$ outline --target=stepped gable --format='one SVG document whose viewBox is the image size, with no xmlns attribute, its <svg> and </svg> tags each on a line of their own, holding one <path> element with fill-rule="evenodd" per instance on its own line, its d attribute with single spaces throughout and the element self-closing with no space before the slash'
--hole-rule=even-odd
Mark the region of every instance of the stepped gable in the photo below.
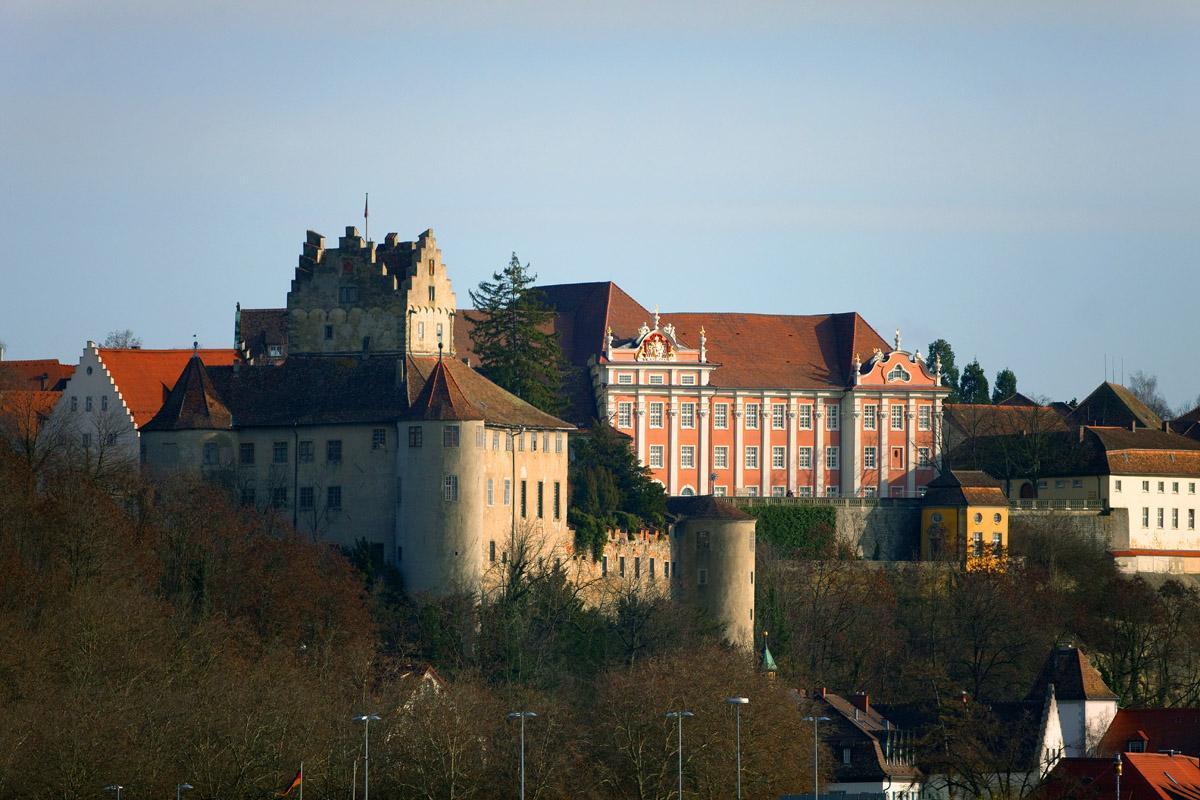
<svg viewBox="0 0 1200 800">
<path fill-rule="evenodd" d="M 484 420 L 483 412 L 472 405 L 446 367 L 443 360 L 439 359 L 430 372 L 417 396 L 412 402 L 405 418 L 415 420 L 450 421 Z"/>
<path fill-rule="evenodd" d="M 231 411 L 234 427 L 348 424 L 396 421 L 406 412 L 408 403 L 403 390 L 400 361 L 394 358 L 323 357 L 291 356 L 282 365 L 240 365 L 236 367 L 206 368 L 219 397 Z"/>
<path fill-rule="evenodd" d="M 65 365 L 54 359 L 37 359 L 33 360 L 0 361 L 0 389 L 42 392 L 46 391 L 61 392 L 73 373 L 74 365 Z"/>
<path fill-rule="evenodd" d="M 218 396 L 215 388 L 199 355 L 194 355 L 188 362 L 160 410 L 142 429 L 149 431 L 228 429 L 232 426 L 232 415 Z"/>
<path fill-rule="evenodd" d="M 1119 384 L 1106 381 L 1100 385 L 1077 406 L 1070 416 L 1070 423 L 1078 425 L 1110 426 L 1127 428 L 1136 427 L 1161 430 L 1163 421 L 1127 388 Z"/>
<path fill-rule="evenodd" d="M 1053 684 L 1056 698 L 1059 702 L 1093 700 L 1116 700 L 1117 696 L 1106 684 L 1099 673 L 1082 650 L 1073 646 L 1061 646 L 1055 648 L 1048 657 L 1028 697 L 1031 702 L 1045 696 L 1048 685 Z"/>
<path fill-rule="evenodd" d="M 135 426 L 140 428 L 150 422 L 161 408 L 187 363 L 194 354 L 199 356 L 208 367 L 232 365 L 237 359 L 236 351 L 229 349 L 174 349 L 162 350 L 98 348 L 97 353 L 133 419 Z"/>
<path fill-rule="evenodd" d="M 672 496 L 667 499 L 667 510 L 671 515 L 696 519 L 737 520 L 753 520 L 752 516 L 743 511 L 730 502 L 720 500 L 710 495 L 698 495 L 694 496 Z"/>
<path fill-rule="evenodd" d="M 982 471 L 972 470 L 952 470 L 944 473 L 936 478 L 927 485 L 927 492 L 923 500 L 924 505 L 939 505 L 962 506 L 968 505 L 1007 506 L 1009 501 L 1002 488 L 1002 483 Z"/>
<path fill-rule="evenodd" d="M 563 430 L 574 430 L 575 426 L 540 410 L 495 384 L 466 364 L 456 359 L 410 356 L 408 360 L 408 388 L 411 405 L 416 408 L 436 372 L 442 372 L 445 379 L 439 379 L 451 393 L 450 398 L 460 397 L 465 408 L 475 409 L 471 415 L 462 419 L 482 419 L 491 424 L 503 426 Z"/>
</svg>

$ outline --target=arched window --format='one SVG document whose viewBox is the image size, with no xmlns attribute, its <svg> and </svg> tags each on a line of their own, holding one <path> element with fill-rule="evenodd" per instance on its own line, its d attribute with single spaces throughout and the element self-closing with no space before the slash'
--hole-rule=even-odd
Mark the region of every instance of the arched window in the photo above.
<svg viewBox="0 0 1200 800">
<path fill-rule="evenodd" d="M 690 486 L 684 486 L 680 491 L 681 496 L 694 496 L 696 491 Z"/>
<path fill-rule="evenodd" d="M 896 365 L 887 375 L 886 378 L 888 382 L 898 381 L 901 382 L 908 382 L 912 376 L 900 365 Z"/>
</svg>

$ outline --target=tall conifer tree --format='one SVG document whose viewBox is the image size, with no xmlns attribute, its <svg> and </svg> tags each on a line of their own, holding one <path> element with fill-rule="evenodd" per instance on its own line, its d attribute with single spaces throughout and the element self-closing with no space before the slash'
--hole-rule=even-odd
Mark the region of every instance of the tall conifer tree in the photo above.
<svg viewBox="0 0 1200 800">
<path fill-rule="evenodd" d="M 514 252 L 508 267 L 492 275 L 492 281 L 482 281 L 477 289 L 468 292 L 477 313 L 465 317 L 473 326 L 470 335 L 483 372 L 490 380 L 540 409 L 553 414 L 560 410 L 561 352 L 556 335 L 548 330 L 554 313 L 547 308 L 539 292 L 533 287 L 536 277 Z"/>
</svg>

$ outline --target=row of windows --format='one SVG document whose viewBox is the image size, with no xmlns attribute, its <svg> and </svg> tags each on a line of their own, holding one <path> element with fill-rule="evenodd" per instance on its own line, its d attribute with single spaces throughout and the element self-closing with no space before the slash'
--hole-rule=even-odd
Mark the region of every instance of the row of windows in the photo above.
<svg viewBox="0 0 1200 800">
<path fill-rule="evenodd" d="M 632 385 L 635 381 L 635 377 L 633 373 L 622 372 L 616 375 L 616 382 L 620 385 Z M 652 385 L 665 385 L 665 376 L 660 373 L 651 373 L 647 379 L 648 383 Z M 680 385 L 696 385 L 697 379 L 697 375 L 688 373 L 680 376 Z"/>
<path fill-rule="evenodd" d="M 776 485 L 770 487 L 770 496 L 777 497 L 791 496 L 788 491 L 786 486 Z M 737 493 L 742 496 L 757 497 L 760 491 L 759 486 L 745 486 Z M 813 488 L 810 484 L 796 487 L 796 496 L 803 497 L 813 497 Z M 878 496 L 877 486 L 865 486 L 860 489 L 863 497 L 874 497 Z M 835 485 L 825 487 L 823 496 L 836 497 L 840 496 L 840 487 Z M 720 497 L 728 496 L 728 486 L 718 484 L 713 486 L 714 495 Z M 901 486 L 891 486 L 891 493 L 893 497 L 906 497 L 906 489 Z M 695 494 L 691 487 L 685 487 L 680 494 L 687 495 Z M 924 486 L 917 490 L 919 496 L 924 496 L 927 490 Z"/>
<path fill-rule="evenodd" d="M 342 439 L 331 439 L 325 441 L 325 463 L 336 464 L 342 462 L 343 444 Z M 290 441 L 277 441 L 272 443 L 271 464 L 289 464 Z M 297 444 L 297 458 L 300 463 L 312 463 L 315 459 L 315 442 L 311 440 L 299 440 Z M 256 443 L 244 442 L 239 444 L 239 465 L 250 466 L 255 464 L 257 459 Z M 372 449 L 385 449 L 387 440 L 386 428 L 379 428 L 372 431 Z M 217 446 L 213 443 L 206 443 L 204 447 L 204 465 L 217 464 Z"/>
<path fill-rule="evenodd" d="M 686 429 L 696 428 L 697 403 L 683 402 L 679 404 L 680 427 Z M 649 428 L 664 428 L 665 402 L 653 401 L 648 404 Z M 620 401 L 617 405 L 617 428 L 632 428 L 633 401 Z M 713 407 L 713 424 L 715 429 L 729 429 L 729 403 L 716 403 Z M 760 426 L 760 404 L 748 402 L 745 406 L 745 430 L 758 430 Z M 770 404 L 771 429 L 786 430 L 786 406 L 782 404 Z M 813 405 L 808 404 L 797 407 L 798 429 L 810 431 L 813 427 Z M 840 406 L 826 404 L 825 429 L 831 431 L 840 430 Z M 904 430 L 906 410 L 903 405 L 892 405 L 890 413 L 890 426 L 892 430 Z M 931 431 L 932 407 L 928 405 L 920 405 L 917 412 L 917 429 L 921 431 Z M 877 430 L 877 405 L 864 405 L 863 430 Z"/>
<path fill-rule="evenodd" d="M 459 498 L 459 480 L 456 474 L 447 474 L 443 481 L 443 501 L 456 502 Z M 551 489 L 551 506 L 552 518 L 556 520 L 561 519 L 563 498 L 561 482 L 553 481 Z M 545 518 L 545 481 L 535 481 L 535 517 Z M 522 480 L 519 485 L 520 516 L 527 519 L 529 511 L 528 481 Z M 487 478 L 485 498 L 488 506 L 495 506 L 495 479 Z M 507 506 L 512 502 L 511 493 L 512 485 L 510 479 L 503 479 L 503 505 Z"/>
<path fill-rule="evenodd" d="M 317 488 L 310 486 L 303 486 L 298 488 L 298 509 L 302 511 L 313 511 L 316 507 L 315 503 Z M 342 486 L 330 486 L 325 488 L 325 511 L 342 511 Z M 289 491 L 287 487 L 272 487 L 270 491 L 270 505 L 278 510 L 289 506 Z M 241 502 L 246 505 L 255 505 L 257 500 L 256 487 L 252 482 L 242 485 L 240 492 Z"/>
<path fill-rule="evenodd" d="M 70 408 L 73 413 L 79 411 L 79 396 L 72 395 L 70 398 Z M 102 411 L 108 411 L 109 397 L 103 394 L 100 398 L 99 409 Z M 85 396 L 85 412 L 91 412 L 94 410 L 94 402 L 92 396 Z"/>
<path fill-rule="evenodd" d="M 1168 482 L 1163 480 L 1157 480 L 1156 485 L 1157 493 L 1162 494 L 1167 493 Z M 1179 494 L 1181 490 L 1181 481 L 1169 481 L 1170 493 L 1175 494 Z M 1141 483 L 1141 491 L 1148 494 L 1151 490 L 1151 481 L 1144 479 Z M 1188 494 L 1196 494 L 1196 481 L 1188 481 L 1186 484 Z M 1115 490 L 1119 492 L 1122 486 L 1122 481 L 1118 479 L 1115 483 Z"/>
<path fill-rule="evenodd" d="M 633 556 L 633 565 L 632 577 L 638 580 L 641 576 L 642 560 L 640 556 Z M 622 577 L 627 577 L 626 557 L 620 555 L 617 559 L 617 576 Z M 648 560 L 648 576 L 651 581 L 656 579 L 656 559 L 651 556 Z M 672 562 L 663 560 L 661 564 L 663 579 L 670 579 L 672 570 Z M 609 576 L 609 556 L 601 556 L 601 576 Z"/>
<path fill-rule="evenodd" d="M 680 448 L 679 462 L 682 469 L 695 469 L 696 446 L 683 444 Z M 727 469 L 729 465 L 729 446 L 719 445 L 713 447 L 713 469 Z M 649 445 L 648 459 L 650 468 L 664 468 L 665 445 Z M 771 469 L 786 469 L 786 447 L 774 445 L 771 449 Z M 825 466 L 829 469 L 840 469 L 840 446 L 829 446 L 825 449 Z M 759 446 L 745 446 L 744 468 L 756 470 L 759 466 Z M 813 447 L 802 447 L 797 450 L 799 469 L 812 469 Z M 876 469 L 878 465 L 877 448 L 870 446 L 863 449 L 863 468 Z M 932 466 L 931 448 L 920 446 L 917 450 L 919 467 L 928 468 Z"/>
<path fill-rule="evenodd" d="M 539 448 L 539 438 L 543 452 L 549 452 L 551 445 L 551 431 L 527 431 L 522 435 L 506 431 L 502 438 L 500 429 L 493 429 L 490 436 L 491 448 L 498 451 L 503 437 L 506 452 L 512 452 L 513 440 L 517 441 L 517 450 L 524 453 L 527 443 L 529 451 L 536 452 Z M 442 447 L 459 447 L 461 443 L 461 430 L 459 425 L 445 425 L 442 429 Z M 409 425 L 408 430 L 408 447 L 419 448 L 423 447 L 423 435 L 424 429 L 422 425 Z M 488 431 L 480 426 L 476 431 L 475 447 L 486 450 L 489 440 Z M 563 432 L 559 431 L 553 434 L 554 453 L 559 454 L 563 452 L 565 437 Z"/>
<path fill-rule="evenodd" d="M 1170 515 L 1170 529 L 1180 529 L 1181 508 L 1169 509 Z M 1164 529 L 1168 510 L 1163 508 L 1157 508 L 1155 516 L 1155 528 Z M 1196 509 L 1186 509 L 1186 529 L 1195 530 Z M 1142 506 L 1142 527 L 1146 529 L 1151 528 L 1151 508 Z"/>
</svg>

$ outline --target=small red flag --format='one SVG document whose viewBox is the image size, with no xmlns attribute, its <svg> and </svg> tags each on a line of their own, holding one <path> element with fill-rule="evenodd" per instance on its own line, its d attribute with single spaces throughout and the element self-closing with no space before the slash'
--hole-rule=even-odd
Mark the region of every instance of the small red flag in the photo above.
<svg viewBox="0 0 1200 800">
<path fill-rule="evenodd" d="M 296 774 L 289 787 L 284 791 L 275 793 L 277 797 L 287 797 L 296 789 L 302 785 L 303 779 L 303 769 L 302 767 Z"/>
</svg>

